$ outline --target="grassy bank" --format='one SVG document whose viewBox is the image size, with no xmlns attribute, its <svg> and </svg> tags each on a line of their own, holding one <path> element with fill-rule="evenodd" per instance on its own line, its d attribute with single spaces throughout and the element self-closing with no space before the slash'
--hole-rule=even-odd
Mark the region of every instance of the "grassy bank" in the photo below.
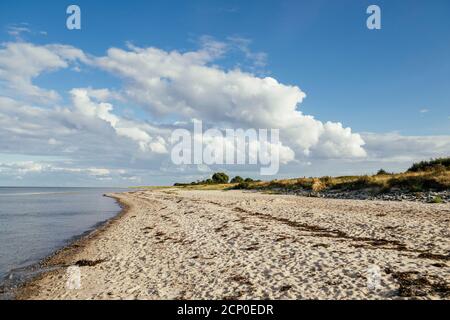
<svg viewBox="0 0 450 320">
<path fill-rule="evenodd" d="M 267 181 L 245 182 L 239 183 L 217 184 L 205 184 L 177 186 L 177 188 L 197 190 L 228 190 L 232 189 L 253 190 L 277 190 L 281 189 L 286 190 L 307 190 L 312 192 L 335 191 L 346 191 L 367 190 L 376 193 L 380 193 L 389 192 L 395 190 L 401 190 L 407 192 L 441 191 L 450 189 L 450 171 L 442 172 L 419 172 L 415 173 L 411 172 L 395 174 L 352 176 L 329 177 L 329 176 L 317 178 L 299 178 Z"/>
<path fill-rule="evenodd" d="M 415 163 L 404 173 L 391 174 L 383 170 L 374 175 L 332 177 L 328 176 L 322 177 L 297 178 L 280 180 L 264 181 L 255 181 L 243 180 L 239 177 L 242 181 L 238 183 L 211 183 L 209 178 L 207 183 L 198 182 L 191 184 L 177 186 L 180 188 L 200 190 L 221 190 L 234 189 L 275 191 L 277 190 L 290 191 L 301 190 L 315 192 L 338 191 L 355 191 L 362 190 L 377 194 L 400 190 L 404 192 L 415 192 L 438 191 L 450 190 L 450 158 L 441 158 L 432 160 Z"/>
<path fill-rule="evenodd" d="M 420 192 L 432 190 L 439 191 L 450 189 L 450 171 L 445 171 L 437 172 L 433 171 L 431 172 L 419 172 L 415 173 L 411 172 L 396 174 L 380 174 L 369 176 L 367 175 L 361 176 L 322 177 L 318 178 L 303 178 L 280 180 L 276 180 L 265 182 L 243 183 L 234 186 L 231 188 L 238 189 L 277 190 L 275 189 L 292 190 L 308 190 L 313 192 L 334 191 L 344 191 L 367 190 L 377 193 L 389 192 L 395 190 L 400 190 L 408 192 Z"/>
</svg>

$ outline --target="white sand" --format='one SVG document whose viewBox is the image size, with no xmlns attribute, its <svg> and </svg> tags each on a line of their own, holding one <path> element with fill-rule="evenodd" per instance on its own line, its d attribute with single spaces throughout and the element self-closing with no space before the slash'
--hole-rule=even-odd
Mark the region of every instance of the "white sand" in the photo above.
<svg viewBox="0 0 450 320">
<path fill-rule="evenodd" d="M 450 205 L 325 199 L 263 194 L 237 191 L 182 191 L 175 189 L 115 194 L 130 210 L 86 242 L 80 242 L 79 247 L 60 254 L 49 261 L 49 266 L 62 262 L 69 265 L 81 260 L 106 260 L 96 265 L 81 267 L 81 289 L 71 290 L 66 287 L 66 267 L 50 273 L 28 284 L 18 296 L 27 299 L 304 299 L 396 299 L 401 295 L 416 298 L 448 299 L 448 286 L 450 282 Z M 419 279 L 417 286 L 404 282 L 400 291 L 399 275 L 408 280 Z M 437 256 L 419 257 L 421 253 L 430 253 Z M 404 274 L 400 272 L 417 272 Z"/>
</svg>

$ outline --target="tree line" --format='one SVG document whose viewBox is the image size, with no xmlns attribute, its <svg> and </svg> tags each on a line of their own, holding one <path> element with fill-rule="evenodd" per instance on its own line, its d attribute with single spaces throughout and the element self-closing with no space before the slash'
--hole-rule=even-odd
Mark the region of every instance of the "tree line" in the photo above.
<svg viewBox="0 0 450 320">
<path fill-rule="evenodd" d="M 226 173 L 222 172 L 217 172 L 212 175 L 212 177 L 204 180 L 201 180 L 189 183 L 175 183 L 174 186 L 198 185 L 204 185 L 223 184 L 227 184 L 229 183 L 234 184 L 238 184 L 247 182 L 247 183 L 259 181 L 260 180 L 254 180 L 251 178 L 245 178 L 245 179 L 240 176 L 237 176 L 233 177 L 230 181 L 230 178 Z"/>
</svg>

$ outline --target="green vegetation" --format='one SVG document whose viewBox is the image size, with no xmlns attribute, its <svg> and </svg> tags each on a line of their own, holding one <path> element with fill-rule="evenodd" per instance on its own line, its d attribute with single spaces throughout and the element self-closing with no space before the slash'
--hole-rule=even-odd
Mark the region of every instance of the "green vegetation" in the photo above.
<svg viewBox="0 0 450 320">
<path fill-rule="evenodd" d="M 388 175 L 391 173 L 389 173 L 383 169 L 380 169 L 377 173 L 376 175 Z"/>
<path fill-rule="evenodd" d="M 330 177 L 328 176 L 317 178 L 304 178 L 280 180 L 275 180 L 267 182 L 240 183 L 233 188 L 238 189 L 275 190 L 291 191 L 298 190 L 305 190 L 313 192 L 330 191 L 349 191 L 364 190 L 374 193 L 384 193 L 396 190 L 407 192 L 441 191 L 450 189 L 450 169 L 444 170 L 434 162 L 433 166 L 434 170 L 429 169 L 427 170 L 415 172 L 408 171 L 404 173 L 389 173 L 384 170 L 380 170 L 374 175 Z M 446 163 L 444 162 L 438 164 Z"/>
<path fill-rule="evenodd" d="M 215 184 L 227 184 L 229 180 L 229 176 L 222 172 L 218 172 L 220 173 L 214 173 L 212 177 L 212 182 Z"/>
<path fill-rule="evenodd" d="M 238 176 L 234 177 L 230 182 L 231 183 L 240 183 L 244 182 L 244 179 L 242 177 Z"/>
<path fill-rule="evenodd" d="M 230 184 L 192 184 L 194 185 L 188 184 L 178 184 L 176 187 L 185 189 L 190 190 L 226 190 L 230 189 Z"/>
<path fill-rule="evenodd" d="M 202 189 L 213 190 L 230 188 L 242 183 L 260 182 L 260 180 L 256 181 L 250 178 L 245 179 L 239 176 L 233 177 L 229 183 L 229 177 L 226 173 L 218 172 L 213 174 L 211 178 L 204 180 L 194 182 L 186 183 L 175 183 L 174 186 L 179 187 L 186 187 L 190 186 L 196 189 Z M 202 188 L 198 187 L 202 186 Z"/>
<path fill-rule="evenodd" d="M 321 177 L 323 178 L 306 178 L 282 180 L 275 180 L 268 182 L 240 183 L 234 188 L 239 189 L 251 189 L 268 190 L 272 189 L 291 190 L 308 190 L 314 192 L 327 191 L 345 191 L 366 190 L 375 193 L 382 193 L 394 190 L 401 190 L 407 192 L 422 192 L 432 190 L 437 191 L 441 191 L 450 189 L 450 171 L 442 172 L 403 173 L 397 174 L 365 176 Z"/>
<path fill-rule="evenodd" d="M 224 184 L 228 184 L 229 178 L 226 174 L 222 172 L 217 172 L 219 173 L 214 173 L 214 175 L 210 178 L 205 180 L 188 183 L 175 183 L 174 186 L 190 186 L 207 185 Z"/>
<path fill-rule="evenodd" d="M 441 171 L 450 170 L 450 157 L 445 157 L 447 158 L 442 158 L 432 159 L 429 161 L 423 161 L 416 163 L 413 164 L 408 170 L 408 172 L 413 172 L 434 171 Z"/>
<path fill-rule="evenodd" d="M 436 196 L 436 198 L 435 196 L 431 202 L 434 203 L 442 203 L 443 201 L 442 197 L 438 196 Z"/>
<path fill-rule="evenodd" d="M 347 191 L 364 190 L 373 193 L 384 193 L 396 190 L 407 192 L 441 191 L 450 189 L 450 158 L 442 158 L 438 159 L 416 163 L 406 172 L 394 174 L 381 169 L 374 175 L 329 177 L 327 176 L 316 178 L 315 177 L 266 181 L 254 180 L 250 178 L 243 179 L 241 176 L 235 176 L 228 184 L 229 176 L 222 172 L 215 173 L 211 179 L 184 184 L 175 184 L 175 186 L 191 187 L 197 189 L 212 189 L 216 190 L 235 189 L 270 191 L 284 191 L 305 190 L 313 192 L 332 191 Z M 437 203 L 443 200 L 437 197 L 433 200 Z"/>
</svg>

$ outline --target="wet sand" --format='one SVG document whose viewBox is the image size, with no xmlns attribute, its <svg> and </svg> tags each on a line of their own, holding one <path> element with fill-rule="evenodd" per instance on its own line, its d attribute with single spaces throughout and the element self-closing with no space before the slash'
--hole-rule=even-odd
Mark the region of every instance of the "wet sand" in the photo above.
<svg viewBox="0 0 450 320">
<path fill-rule="evenodd" d="M 60 266 L 56 270 L 45 274 L 25 285 L 16 296 L 21 299 L 407 299 L 449 299 L 450 269 L 450 204 L 343 200 L 276 195 L 237 191 L 185 191 L 178 189 L 162 189 L 113 194 L 124 207 L 122 214 L 93 233 L 59 252 L 45 262 L 45 266 Z M 81 275 L 80 289 L 67 287 L 67 266 L 78 265 Z"/>
</svg>

